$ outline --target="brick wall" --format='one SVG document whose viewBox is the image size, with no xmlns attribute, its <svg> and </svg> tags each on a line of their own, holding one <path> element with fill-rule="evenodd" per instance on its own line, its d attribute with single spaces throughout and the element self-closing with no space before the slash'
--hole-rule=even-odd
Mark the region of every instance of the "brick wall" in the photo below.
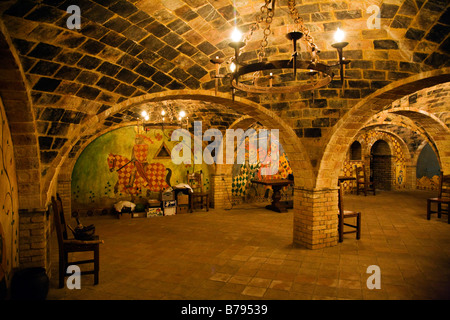
<svg viewBox="0 0 450 320">
<path fill-rule="evenodd" d="M 65 215 L 71 215 L 72 211 L 71 210 L 72 206 L 71 205 L 71 179 L 65 177 L 60 175 L 58 178 L 58 182 L 57 191 L 61 198 L 62 203 L 63 207 L 63 211 Z"/>
<path fill-rule="evenodd" d="M 393 157 L 389 155 L 374 155 L 372 160 L 372 164 L 373 176 L 375 182 L 376 180 L 376 188 L 384 190 L 391 190 L 394 185 L 394 175 L 392 163 Z"/>
<path fill-rule="evenodd" d="M 416 170 L 417 170 L 416 166 L 412 165 L 408 165 L 410 166 L 406 166 L 406 189 L 411 190 L 412 190 L 416 189 L 417 181 Z"/>
<path fill-rule="evenodd" d="M 211 192 L 210 194 L 211 198 L 212 206 L 217 209 L 229 208 L 231 205 L 231 189 L 232 179 L 231 175 L 219 174 L 213 174 L 210 176 L 211 182 Z"/>
<path fill-rule="evenodd" d="M 43 267 L 50 271 L 51 235 L 50 221 L 48 211 L 44 210 L 30 212 L 26 210 L 20 210 L 19 215 L 19 262 L 21 268 L 36 267 Z"/>
<path fill-rule="evenodd" d="M 316 249 L 333 246 L 337 245 L 338 237 L 338 197 L 337 188 L 334 190 L 307 190 L 294 187 L 294 220 L 293 243 L 312 249 Z"/>
</svg>

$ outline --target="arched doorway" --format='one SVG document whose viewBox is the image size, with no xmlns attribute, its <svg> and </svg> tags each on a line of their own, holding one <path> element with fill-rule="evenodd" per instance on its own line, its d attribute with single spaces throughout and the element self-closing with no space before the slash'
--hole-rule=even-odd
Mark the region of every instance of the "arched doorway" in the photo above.
<svg viewBox="0 0 450 320">
<path fill-rule="evenodd" d="M 370 177 L 371 181 L 375 181 L 377 189 L 386 190 L 391 190 L 394 176 L 392 162 L 392 156 L 390 148 L 387 142 L 383 140 L 377 140 L 373 145 L 371 149 L 370 156 Z"/>
<path fill-rule="evenodd" d="M 438 158 L 435 152 L 431 146 L 427 143 L 422 149 L 417 159 L 416 174 L 417 188 L 423 190 L 437 190 L 438 188 L 441 168 L 440 167 Z"/>
</svg>

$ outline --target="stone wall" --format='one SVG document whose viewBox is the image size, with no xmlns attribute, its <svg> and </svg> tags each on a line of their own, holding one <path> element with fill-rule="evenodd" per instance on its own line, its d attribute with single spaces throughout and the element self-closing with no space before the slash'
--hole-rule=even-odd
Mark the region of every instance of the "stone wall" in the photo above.
<svg viewBox="0 0 450 320">
<path fill-rule="evenodd" d="M 211 198 L 212 206 L 217 209 L 224 209 L 231 208 L 232 204 L 232 179 L 231 175 L 221 174 L 212 174 L 211 177 L 211 192 L 210 194 Z"/>
<path fill-rule="evenodd" d="M 14 152 L 8 123 L 3 106 L 2 100 L 0 97 L 0 281 L 5 279 L 8 284 L 11 279 L 12 269 L 18 266 L 18 253 L 19 249 L 18 244 L 18 225 L 19 213 L 18 186 L 16 168 L 16 163 L 14 157 Z"/>
<path fill-rule="evenodd" d="M 20 268 L 37 267 L 45 267 L 49 273 L 51 269 L 50 267 L 51 263 L 50 256 L 52 248 L 51 247 L 51 227 L 50 212 L 46 210 L 38 211 L 33 211 L 21 210 L 19 214 L 19 236 L 20 240 L 19 244 L 20 260 Z"/>
<path fill-rule="evenodd" d="M 305 190 L 294 186 L 294 236 L 293 240 L 294 244 L 300 245 L 312 249 L 316 249 L 333 246 L 337 245 L 338 237 L 338 193 L 337 188 L 334 190 Z"/>
</svg>

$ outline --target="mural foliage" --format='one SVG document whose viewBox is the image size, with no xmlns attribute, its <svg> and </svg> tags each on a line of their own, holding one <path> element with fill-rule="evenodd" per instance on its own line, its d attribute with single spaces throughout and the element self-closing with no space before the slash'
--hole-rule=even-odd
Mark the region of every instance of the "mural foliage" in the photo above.
<svg viewBox="0 0 450 320">
<path fill-rule="evenodd" d="M 149 199 L 158 199 L 161 191 L 171 186 L 186 182 L 187 171 L 202 171 L 204 175 L 204 190 L 209 190 L 209 170 L 207 164 L 177 165 L 173 164 L 170 154 L 173 147 L 179 143 L 170 141 L 170 137 L 173 130 L 152 129 L 145 131 L 138 131 L 138 127 L 130 126 L 111 131 L 99 137 L 87 146 L 78 159 L 72 172 L 72 210 L 82 210 L 109 209 L 117 202 L 121 200 L 126 200 L 136 203 L 145 203 Z"/>
</svg>

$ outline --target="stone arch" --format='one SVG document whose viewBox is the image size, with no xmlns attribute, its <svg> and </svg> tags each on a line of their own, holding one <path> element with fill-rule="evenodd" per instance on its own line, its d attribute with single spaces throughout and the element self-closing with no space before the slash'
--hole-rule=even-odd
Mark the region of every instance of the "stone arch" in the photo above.
<svg viewBox="0 0 450 320">
<path fill-rule="evenodd" d="M 297 171 L 299 185 L 312 186 L 314 182 L 314 178 L 312 168 L 308 154 L 293 130 L 287 123 L 273 112 L 256 103 L 244 98 L 239 97 L 235 97 L 234 101 L 230 99 L 228 95 L 223 93 L 214 94 L 214 92 L 203 90 L 192 91 L 188 90 L 179 90 L 177 91 L 166 91 L 153 94 L 145 95 L 130 99 L 112 108 L 109 113 L 113 113 L 125 107 L 144 102 L 153 101 L 173 100 L 186 99 L 212 102 L 229 107 L 249 116 L 269 129 L 278 129 L 280 132 L 280 141 L 289 157 L 292 161 L 293 170 Z"/>
<path fill-rule="evenodd" d="M 269 129 L 279 129 L 279 137 L 284 149 L 291 160 L 291 167 L 296 173 L 296 184 L 312 187 L 314 183 L 314 176 L 310 160 L 308 154 L 295 133 L 292 128 L 274 113 L 258 104 L 243 98 L 235 97 L 234 101 L 230 99 L 228 95 L 223 93 L 218 93 L 217 95 L 213 92 L 205 90 L 173 90 L 144 95 L 129 99 L 109 109 L 98 115 L 92 117 L 85 122 L 83 128 L 78 128 L 72 135 L 71 143 L 67 148 L 59 163 L 60 168 L 70 150 L 76 143 L 81 135 L 86 134 L 94 133 L 98 123 L 110 115 L 118 112 L 123 109 L 148 102 L 158 102 L 168 100 L 181 100 L 186 99 L 191 100 L 211 102 L 234 109 L 251 117 Z M 51 183 L 47 180 L 47 186 Z"/>
<path fill-rule="evenodd" d="M 242 129 L 245 131 L 252 125 L 257 122 L 255 119 L 250 116 L 245 115 L 235 121 L 230 125 L 229 129 Z M 216 167 L 216 174 L 218 174 L 231 175 L 232 167 L 232 165 L 223 163 L 225 164 L 217 164 Z M 222 150 L 223 148 L 223 140 L 222 142 Z"/>
<path fill-rule="evenodd" d="M 428 144 L 429 144 L 429 141 L 425 140 L 424 140 L 417 149 L 414 154 L 412 158 L 412 163 L 415 167 L 417 164 L 417 163 L 419 156 L 421 153 L 424 147 Z M 436 150 L 430 145 L 434 152 L 437 154 Z"/>
<path fill-rule="evenodd" d="M 393 132 L 386 130 L 380 129 L 376 129 L 374 130 L 385 134 L 386 134 L 390 136 L 398 142 L 405 157 L 408 162 L 410 162 L 412 158 L 411 159 L 411 155 L 408 149 L 404 140 L 399 136 Z M 387 142 L 392 150 L 392 142 L 391 144 L 388 140 Z"/>
<path fill-rule="evenodd" d="M 14 47 L 4 24 L 0 20 L 0 59 L 2 62 L 0 66 L 0 97 L 3 102 L 4 107 L 10 128 L 12 140 L 14 148 L 14 156 L 16 163 L 16 169 L 18 181 L 18 188 L 19 204 L 20 210 L 27 210 L 31 211 L 43 208 L 46 204 L 45 200 L 41 195 L 42 186 L 40 180 L 41 174 L 39 148 L 34 113 L 32 109 L 32 102 L 30 93 L 19 57 Z"/>
<path fill-rule="evenodd" d="M 334 187 L 337 183 L 340 165 L 345 158 L 347 149 L 341 146 L 348 146 L 363 126 L 373 115 L 389 105 L 394 101 L 419 90 L 425 88 L 441 83 L 450 81 L 450 68 L 443 68 L 443 69 L 426 72 L 392 83 L 383 88 L 378 90 L 362 100 L 341 118 L 329 133 L 323 138 L 326 145 L 322 159 L 320 163 L 318 175 L 315 188 L 320 189 Z M 445 172 L 450 171 L 450 162 L 446 158 L 443 163 Z M 442 144 L 449 144 L 442 141 Z"/>
<path fill-rule="evenodd" d="M 412 157 L 404 140 L 400 136 L 393 132 L 381 128 L 377 128 L 373 130 L 382 134 L 377 138 L 387 142 L 390 149 L 391 155 L 395 162 L 391 165 L 401 166 L 403 171 L 403 178 L 404 180 L 400 189 L 411 189 L 415 184 L 415 178 L 413 174 L 412 167 Z M 396 149 L 395 143 L 398 143 L 400 150 Z M 398 188 L 397 182 L 391 185 Z M 369 147 L 369 152 L 373 145 L 373 142 Z M 396 169 L 394 166 L 392 169 L 394 174 Z"/>
<path fill-rule="evenodd" d="M 446 154 L 445 150 L 450 147 L 450 131 L 448 128 L 439 118 L 432 114 L 422 110 L 406 109 L 396 110 L 391 112 L 397 114 L 407 117 L 417 123 L 423 128 L 427 138 L 432 145 L 433 148 L 437 154 L 441 168 L 446 172 L 450 169 L 450 156 Z"/>
<path fill-rule="evenodd" d="M 139 125 L 138 121 L 129 122 L 118 124 L 97 132 L 88 139 L 82 144 L 74 157 L 70 158 L 66 157 L 58 173 L 58 191 L 61 197 L 64 209 L 66 213 L 72 212 L 71 199 L 71 184 L 72 174 L 77 161 L 87 147 L 98 138 L 108 133 L 118 129 L 126 127 Z M 210 173 L 215 173 L 217 164 L 208 165 L 210 168 Z M 207 145 L 206 141 L 203 142 L 203 148 Z"/>
<path fill-rule="evenodd" d="M 213 92 L 202 90 L 195 91 L 183 90 L 177 91 L 168 91 L 145 95 L 133 98 L 125 101 L 105 111 L 101 114 L 95 116 L 85 122 L 85 127 L 91 128 L 82 132 L 79 128 L 74 134 L 73 137 L 79 137 L 83 134 L 89 134 L 90 131 L 95 132 L 96 124 L 109 116 L 127 108 L 149 102 L 158 102 L 168 100 L 181 100 L 185 99 L 212 102 L 232 108 L 246 114 L 241 120 L 237 120 L 232 126 L 236 128 L 240 126 L 247 126 L 255 122 L 259 122 L 269 129 L 279 129 L 280 142 L 289 158 L 291 163 L 291 167 L 296 174 L 296 184 L 305 185 L 311 187 L 314 181 L 313 173 L 308 155 L 291 127 L 275 114 L 260 105 L 248 100 L 242 98 L 236 97 L 234 101 L 230 100 L 228 96 L 224 94 L 215 95 Z M 66 160 L 68 152 L 77 143 L 78 139 L 73 139 L 64 156 L 60 166 L 64 164 L 64 170 L 60 170 L 58 179 L 60 185 L 68 184 L 70 180 L 70 175 L 74 162 Z M 231 181 L 222 180 L 223 174 L 219 172 L 223 169 L 217 169 L 215 177 L 212 181 L 213 185 L 231 185 Z M 91 137 L 88 141 L 92 141 Z M 66 199 L 65 203 L 69 203 Z"/>
<path fill-rule="evenodd" d="M 396 113 L 392 112 L 392 110 L 388 110 L 377 113 L 367 125 L 363 128 L 367 130 L 371 129 L 385 131 L 398 137 L 402 142 L 404 139 L 393 132 L 387 126 L 392 125 L 405 128 L 417 133 L 421 138 L 422 141 L 420 146 L 415 149 L 409 149 L 406 145 L 406 140 L 405 143 L 406 149 L 408 150 L 411 160 L 411 165 L 416 165 L 415 161 L 417 161 L 417 148 L 423 148 L 426 143 L 429 143 L 434 152 L 437 153 L 434 142 L 429 140 L 430 136 L 425 132 L 424 128 L 420 127 L 411 119 L 403 115 Z M 389 121 L 386 121 L 386 118 L 389 118 Z M 393 118 L 390 116 L 394 116 Z"/>
<path fill-rule="evenodd" d="M 373 153 L 375 148 L 378 153 L 380 149 L 384 149 L 388 148 L 388 150 L 381 150 L 382 154 L 385 155 L 392 155 L 393 153 L 393 146 L 391 141 L 382 135 L 381 136 L 377 135 L 379 136 L 374 136 L 371 141 L 367 144 L 367 153 L 369 154 Z"/>
</svg>

